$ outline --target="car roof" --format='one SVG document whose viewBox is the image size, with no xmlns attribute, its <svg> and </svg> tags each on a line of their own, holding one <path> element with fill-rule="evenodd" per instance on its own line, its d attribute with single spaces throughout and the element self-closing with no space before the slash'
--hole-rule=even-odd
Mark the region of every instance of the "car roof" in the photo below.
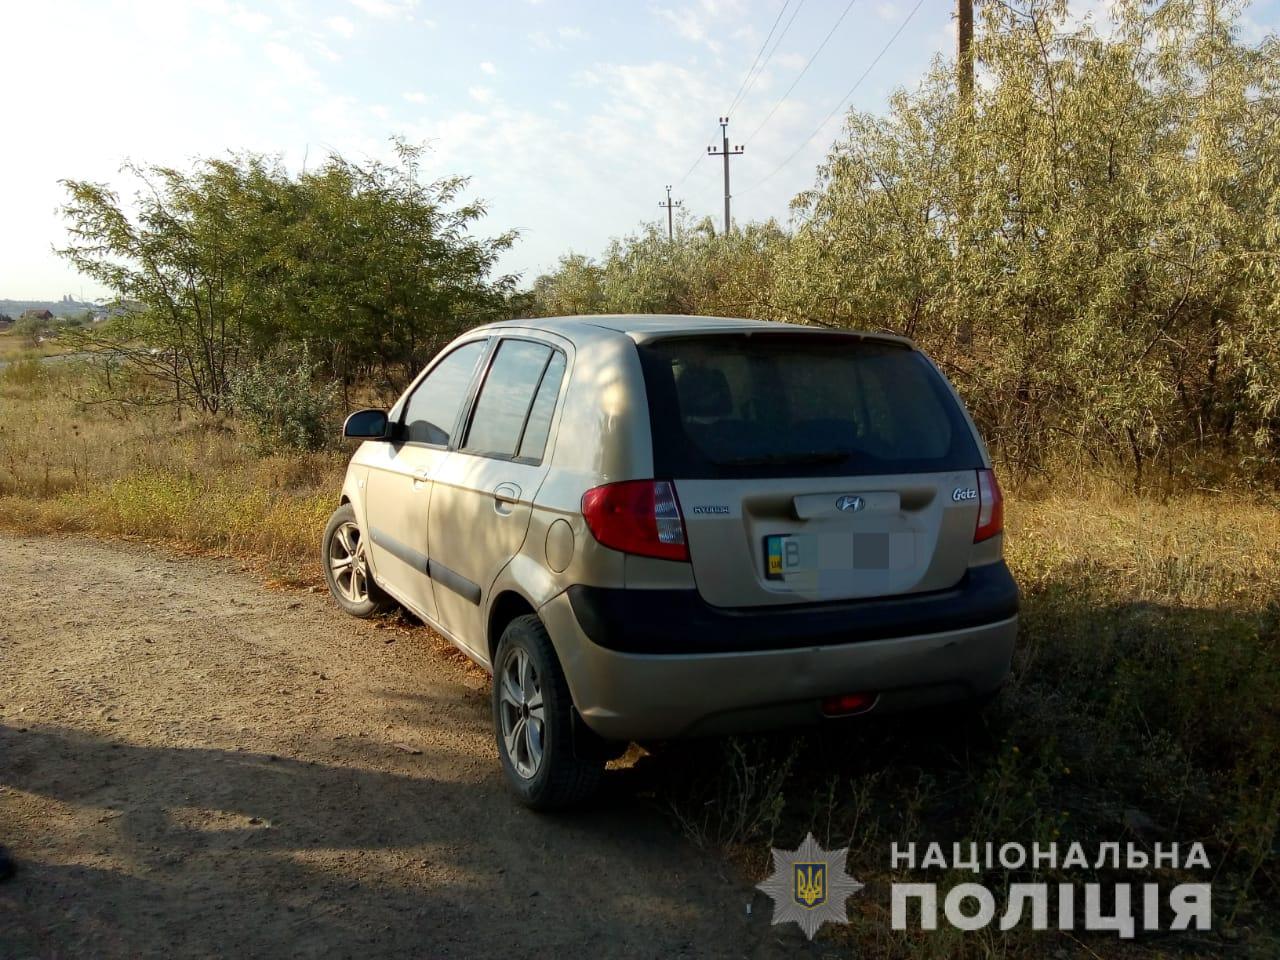
<svg viewBox="0 0 1280 960">
<path fill-rule="evenodd" d="M 844 335 L 899 344 L 914 348 L 914 343 L 907 338 L 888 333 L 737 318 L 682 315 L 640 314 L 606 314 L 522 319 L 490 324 L 487 329 L 519 328 L 539 330 L 558 334 L 572 340 L 585 336 L 598 336 L 602 330 L 628 336 L 638 343 L 674 334 L 724 333 L 766 331 L 784 331 L 813 334 Z"/>
</svg>

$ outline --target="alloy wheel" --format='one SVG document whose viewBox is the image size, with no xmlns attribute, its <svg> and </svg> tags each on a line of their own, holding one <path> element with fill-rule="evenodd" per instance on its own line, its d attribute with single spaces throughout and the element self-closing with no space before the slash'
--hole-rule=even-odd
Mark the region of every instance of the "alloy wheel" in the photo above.
<svg viewBox="0 0 1280 960">
<path fill-rule="evenodd" d="M 363 540 L 359 527 L 353 522 L 347 522 L 340 525 L 334 532 L 329 544 L 329 565 L 333 580 L 342 596 L 352 603 L 363 603 L 369 599 L 369 576 Z"/>
<path fill-rule="evenodd" d="M 506 657 L 498 677 L 502 736 L 508 759 L 518 775 L 524 779 L 532 779 L 541 767 L 544 753 L 545 718 L 541 686 L 534 664 L 526 651 L 516 646 Z"/>
</svg>

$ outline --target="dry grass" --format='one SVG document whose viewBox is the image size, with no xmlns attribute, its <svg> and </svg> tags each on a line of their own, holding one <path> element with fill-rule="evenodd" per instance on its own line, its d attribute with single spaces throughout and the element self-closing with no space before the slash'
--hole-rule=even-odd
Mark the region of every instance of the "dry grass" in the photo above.
<svg viewBox="0 0 1280 960">
<path fill-rule="evenodd" d="M 1134 810 L 1156 826 L 1144 840 L 1204 841 L 1214 861 L 1215 929 L 1234 928 L 1238 938 L 1211 946 L 1244 956 L 1276 955 L 1274 907 L 1280 887 L 1275 848 L 1280 811 L 1280 509 L 1255 497 L 1194 494 L 1145 501 L 1118 494 L 1120 483 L 1078 483 L 1013 492 L 1007 509 L 1007 555 L 1024 593 L 1014 677 L 996 704 L 977 720 L 936 714 L 881 724 L 872 717 L 844 729 L 712 744 L 649 759 L 654 794 L 696 840 L 727 851 L 751 877 L 766 874 L 769 844 L 794 846 L 809 829 L 827 846 L 849 846 L 851 871 L 870 887 L 852 902 L 852 925 L 820 936 L 865 955 L 889 957 L 1039 957 L 1061 948 L 1071 955 L 1116 956 L 1117 942 L 1111 935 L 1087 935 L 1085 948 L 1065 935 L 989 929 L 982 935 L 895 933 L 889 925 L 887 885 L 895 879 L 921 880 L 889 869 L 890 841 L 1128 841 Z M 339 491 L 343 453 L 257 458 L 234 428 L 218 423 L 177 422 L 169 410 L 123 411 L 76 402 L 81 381 L 73 364 L 0 371 L 0 525 L 26 531 L 80 531 L 161 541 L 263 561 L 286 579 L 314 581 L 316 540 Z M 1205 947 L 1176 939 L 1125 946 L 1125 955 L 1173 956 Z M 984 878 L 993 889 L 1019 878 L 1001 874 Z M 1096 877 L 1047 877 L 1079 884 Z"/>
<path fill-rule="evenodd" d="M 1261 609 L 1276 600 L 1280 576 L 1280 504 L 1242 496 L 1187 494 L 1161 501 L 1095 493 L 1085 498 L 1058 495 L 1037 499 L 1020 498 L 1015 491 L 1007 511 L 1007 555 L 1024 591 L 1034 592 L 1071 577 L 1085 568 L 1104 589 L 1109 584 L 1120 599 L 1192 606 L 1226 606 L 1238 609 Z"/>
<path fill-rule="evenodd" d="M 258 457 L 231 425 L 209 421 L 178 421 L 170 409 L 129 410 L 77 402 L 83 385 L 74 366 L 42 365 L 34 382 L 14 382 L 13 367 L 0 372 L 0 525 L 32 532 L 84 531 L 102 535 L 132 537 L 234 555 L 267 563 L 275 574 L 292 581 L 315 582 L 319 533 L 333 508 L 341 483 L 343 456 L 339 453 Z"/>
<path fill-rule="evenodd" d="M 57 340 L 47 340 L 43 343 L 34 346 L 25 336 L 21 336 L 10 330 L 0 331 L 0 362 L 11 362 L 29 358 L 53 355 L 65 352 L 67 348 L 64 342 Z"/>
</svg>

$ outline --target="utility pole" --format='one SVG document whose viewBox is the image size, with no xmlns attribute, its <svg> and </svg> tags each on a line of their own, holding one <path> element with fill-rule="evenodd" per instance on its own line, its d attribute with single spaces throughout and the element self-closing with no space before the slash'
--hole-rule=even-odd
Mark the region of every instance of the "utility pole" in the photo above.
<svg viewBox="0 0 1280 960">
<path fill-rule="evenodd" d="M 974 83 L 973 35 L 974 29 L 974 0 L 957 0 L 956 5 L 957 31 L 957 77 L 958 89 L 962 104 L 966 107 L 971 106 L 973 101 Z"/>
<path fill-rule="evenodd" d="M 728 116 L 719 117 L 719 123 L 722 129 L 722 150 L 717 151 L 709 145 L 707 149 L 709 156 L 724 156 L 724 203 L 725 207 L 724 220 L 724 232 L 727 236 L 731 227 L 730 156 L 743 155 L 744 149 L 741 144 L 731 150 L 727 134 Z"/>
<path fill-rule="evenodd" d="M 666 202 L 659 202 L 658 207 L 666 209 L 668 222 L 668 236 L 669 242 L 673 240 L 673 208 L 682 206 L 682 201 L 672 201 L 671 196 L 672 185 L 665 185 L 667 197 Z"/>
<path fill-rule="evenodd" d="M 960 112 L 964 118 L 964 127 L 971 130 L 973 126 L 975 72 L 973 50 L 974 18 L 974 0 L 956 0 L 957 38 L 957 82 Z M 962 152 L 960 162 L 962 167 L 959 188 L 957 243 L 961 274 L 968 275 L 969 233 L 973 211 L 975 189 L 972 148 L 970 143 Z M 973 333 L 972 319 L 966 310 L 960 318 L 957 338 L 962 350 L 971 346 Z"/>
</svg>

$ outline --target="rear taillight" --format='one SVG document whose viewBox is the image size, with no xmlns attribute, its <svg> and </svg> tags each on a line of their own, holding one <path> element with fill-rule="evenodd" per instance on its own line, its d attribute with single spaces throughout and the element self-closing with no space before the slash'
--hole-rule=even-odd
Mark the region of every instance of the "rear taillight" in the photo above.
<svg viewBox="0 0 1280 960">
<path fill-rule="evenodd" d="M 637 480 L 609 484 L 588 490 L 582 497 L 581 505 L 583 516 L 593 536 L 603 545 L 626 553 L 678 561 L 689 561 L 689 556 L 683 520 L 674 486 L 669 481 Z"/>
<path fill-rule="evenodd" d="M 994 471 L 985 469 L 977 471 L 979 499 L 979 508 L 974 537 L 974 543 L 986 540 L 1002 532 L 1003 526 L 1003 497 Z"/>
<path fill-rule="evenodd" d="M 878 698 L 877 694 L 855 693 L 841 695 L 825 698 L 821 703 L 821 710 L 824 716 L 833 717 L 851 716 L 867 712 L 875 706 Z"/>
</svg>

